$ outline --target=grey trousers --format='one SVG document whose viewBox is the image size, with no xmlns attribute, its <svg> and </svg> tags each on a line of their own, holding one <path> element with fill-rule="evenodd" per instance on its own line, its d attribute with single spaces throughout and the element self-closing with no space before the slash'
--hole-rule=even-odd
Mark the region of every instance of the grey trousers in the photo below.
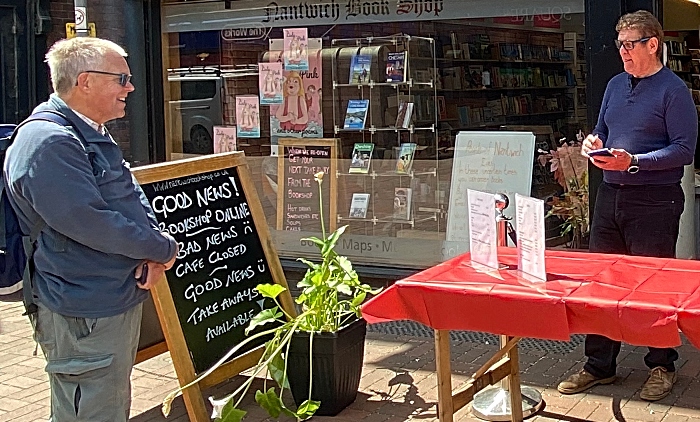
<svg viewBox="0 0 700 422">
<path fill-rule="evenodd" d="M 46 371 L 49 376 L 51 391 L 51 422 L 126 422 L 129 417 L 131 398 L 130 377 L 138 346 L 142 308 L 142 303 L 120 315 L 99 319 L 67 317 L 53 312 L 38 303 L 38 313 L 33 317 L 34 337 L 41 347 L 47 360 Z"/>
</svg>

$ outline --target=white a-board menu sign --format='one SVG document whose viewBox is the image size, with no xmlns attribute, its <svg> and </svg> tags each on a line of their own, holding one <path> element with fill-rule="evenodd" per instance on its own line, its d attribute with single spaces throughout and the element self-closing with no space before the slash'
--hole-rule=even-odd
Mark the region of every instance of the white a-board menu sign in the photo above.
<svg viewBox="0 0 700 422">
<path fill-rule="evenodd" d="M 528 132 L 509 132 L 505 131 L 471 132 L 462 131 L 457 135 L 452 169 L 446 235 L 446 241 L 469 242 L 469 214 L 467 189 L 491 193 L 506 193 L 513 205 L 516 193 L 529 197 L 531 189 L 535 142 L 535 134 Z M 514 215 L 514 206 L 508 210 L 505 214 Z"/>
</svg>

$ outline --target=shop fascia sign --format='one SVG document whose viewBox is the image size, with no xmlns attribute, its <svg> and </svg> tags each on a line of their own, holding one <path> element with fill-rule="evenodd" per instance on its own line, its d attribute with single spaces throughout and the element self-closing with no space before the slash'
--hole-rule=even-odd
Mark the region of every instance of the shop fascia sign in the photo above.
<svg viewBox="0 0 700 422">
<path fill-rule="evenodd" d="M 167 3 L 165 7 L 165 31 L 170 32 L 182 32 L 212 30 L 223 30 L 222 35 L 230 39 L 254 39 L 265 38 L 269 32 L 269 28 L 361 23 L 365 24 L 391 22 L 496 17 L 509 16 L 516 20 L 530 21 L 536 16 L 542 19 L 558 21 L 569 20 L 571 14 L 584 12 L 584 0 L 507 0 L 500 2 L 489 0 L 283 0 L 265 2 L 257 0 L 241 0 L 230 2 L 213 2 L 193 3 L 185 1 Z"/>
</svg>

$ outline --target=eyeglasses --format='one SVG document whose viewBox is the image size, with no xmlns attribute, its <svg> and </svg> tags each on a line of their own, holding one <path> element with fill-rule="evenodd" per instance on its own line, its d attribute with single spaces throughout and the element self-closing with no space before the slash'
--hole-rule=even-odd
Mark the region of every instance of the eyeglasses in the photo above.
<svg viewBox="0 0 700 422">
<path fill-rule="evenodd" d="M 642 43 L 646 42 L 652 38 L 654 37 L 645 37 L 637 40 L 615 40 L 615 45 L 619 51 L 620 47 L 624 47 L 624 49 L 629 51 L 634 49 L 636 44 L 638 43 Z"/>
<path fill-rule="evenodd" d="M 131 81 L 132 75 L 128 74 L 120 73 L 116 73 L 103 71 L 93 70 L 89 70 L 82 73 L 91 73 L 107 75 L 115 76 L 119 77 L 119 84 L 124 87 Z"/>
</svg>

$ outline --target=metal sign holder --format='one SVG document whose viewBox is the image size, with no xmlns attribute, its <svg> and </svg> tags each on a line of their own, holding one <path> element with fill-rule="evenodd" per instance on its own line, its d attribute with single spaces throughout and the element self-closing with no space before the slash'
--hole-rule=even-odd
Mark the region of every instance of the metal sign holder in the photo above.
<svg viewBox="0 0 700 422">
<path fill-rule="evenodd" d="M 511 402 L 511 394 L 508 376 L 502 379 L 499 385 L 487 388 L 475 394 L 472 405 L 472 412 L 477 418 L 489 421 L 512 421 Z M 505 216 L 504 211 L 509 206 L 509 200 L 507 196 L 499 193 L 494 195 L 495 205 L 497 212 L 496 220 L 497 224 L 497 238 L 498 246 L 508 246 L 508 236 L 516 246 L 517 238 L 511 222 L 512 218 Z M 519 386 L 522 399 L 522 417 L 526 418 L 539 411 L 543 405 L 542 395 L 535 389 L 528 386 Z M 500 345 L 503 350 L 509 342 L 513 340 L 512 336 L 500 335 Z M 517 354 L 517 343 L 513 348 Z"/>
</svg>

